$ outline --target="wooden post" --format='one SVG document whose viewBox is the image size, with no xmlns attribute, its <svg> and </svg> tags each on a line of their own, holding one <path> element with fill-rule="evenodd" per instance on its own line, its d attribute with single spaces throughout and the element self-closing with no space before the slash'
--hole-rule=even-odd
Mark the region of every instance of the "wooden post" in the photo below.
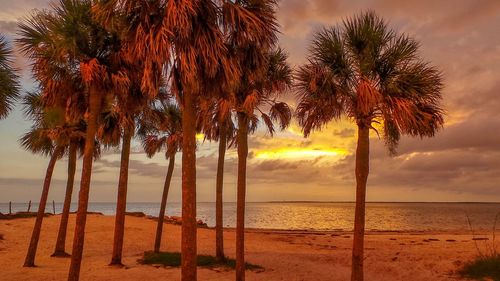
<svg viewBox="0 0 500 281">
<path fill-rule="evenodd" d="M 11 215 L 12 214 L 11 201 L 9 201 L 9 215 Z"/>
<path fill-rule="evenodd" d="M 55 202 L 53 199 L 53 213 L 55 216 L 56 213 L 55 206 Z"/>
<path fill-rule="evenodd" d="M 27 211 L 29 214 L 31 207 L 31 199 L 28 204 L 28 208 Z"/>
</svg>

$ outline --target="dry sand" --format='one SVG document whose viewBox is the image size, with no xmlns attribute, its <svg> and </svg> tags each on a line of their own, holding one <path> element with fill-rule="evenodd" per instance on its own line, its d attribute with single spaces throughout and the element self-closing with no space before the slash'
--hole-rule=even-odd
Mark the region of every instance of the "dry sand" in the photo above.
<svg viewBox="0 0 500 281">
<path fill-rule="evenodd" d="M 246 234 L 246 257 L 248 262 L 262 266 L 264 270 L 260 272 L 247 271 L 247 280 L 284 280 L 288 281 L 315 280 L 349 280 L 352 233 L 317 233 L 278 231 L 250 231 Z M 478 251 L 470 233 L 461 233 L 369 233 L 366 237 L 365 275 L 367 281 L 374 280 L 461 280 L 455 273 L 463 263 L 475 257 Z M 124 251 L 125 268 L 108 267 L 112 249 L 114 216 L 89 215 L 88 219 L 83 263 L 80 280 L 180 280 L 180 269 L 148 266 L 136 263 L 144 251 L 152 249 L 156 222 L 150 219 L 127 216 Z M 44 218 L 43 227 L 36 260 L 37 268 L 26 268 L 22 267 L 34 221 L 33 219 L 0 220 L 0 234 L 4 235 L 4 240 L 0 240 L 0 280 L 66 280 L 69 264 L 69 258 L 50 258 L 54 247 L 60 216 Z M 180 226 L 168 225 L 164 229 L 162 251 L 180 251 Z M 234 271 L 225 269 L 198 268 L 198 280 L 234 280 Z M 202 254 L 214 254 L 214 229 L 198 229 L 198 252 Z M 225 233 L 225 251 L 228 256 L 234 256 L 235 246 L 235 232 L 228 229 Z M 67 249 L 71 250 L 75 216 L 71 214 L 68 234 Z M 479 247 L 484 250 L 487 246 L 491 245 L 491 241 L 477 241 Z"/>
</svg>

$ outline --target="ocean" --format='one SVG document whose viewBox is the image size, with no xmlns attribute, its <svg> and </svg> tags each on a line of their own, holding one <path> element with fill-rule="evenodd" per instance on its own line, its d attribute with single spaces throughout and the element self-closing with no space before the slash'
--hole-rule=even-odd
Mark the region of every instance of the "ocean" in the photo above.
<svg viewBox="0 0 500 281">
<path fill-rule="evenodd" d="M 366 224 L 366 229 L 370 231 L 456 231 L 467 232 L 471 231 L 471 226 L 474 231 L 493 231 L 496 216 L 500 211 L 500 203 L 367 203 Z M 328 202 L 276 202 L 254 203 L 248 202 L 246 208 L 246 227 L 262 229 L 297 230 L 316 230 L 320 231 L 335 230 L 351 231 L 353 227 L 354 213 L 354 203 Z M 215 225 L 215 203 L 198 203 L 197 216 L 211 227 Z M 132 202 L 127 205 L 127 212 L 143 212 L 148 215 L 158 216 L 159 208 L 159 203 L 146 203 Z M 226 227 L 235 227 L 236 203 L 224 203 L 224 223 Z M 101 212 L 106 215 L 113 215 L 115 211 L 115 203 L 94 203 L 90 202 L 89 211 Z M 167 203 L 167 216 L 181 216 L 181 203 Z M 12 212 L 27 211 L 27 203 L 12 203 Z M 0 213 L 8 213 L 8 203 L 0 203 Z M 61 213 L 62 203 L 55 203 L 56 213 Z M 52 202 L 48 202 L 46 211 L 52 213 Z M 31 206 L 31 211 L 37 211 L 37 203 Z M 77 204 L 73 203 L 71 208 L 72 212 L 77 209 Z"/>
</svg>

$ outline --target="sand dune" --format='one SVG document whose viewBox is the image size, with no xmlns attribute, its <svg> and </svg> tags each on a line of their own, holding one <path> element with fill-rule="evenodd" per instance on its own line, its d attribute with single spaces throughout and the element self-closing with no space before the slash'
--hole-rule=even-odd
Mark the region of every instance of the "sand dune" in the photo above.
<svg viewBox="0 0 500 281">
<path fill-rule="evenodd" d="M 247 261 L 264 267 L 264 271 L 251 271 L 247 273 L 247 280 L 284 280 L 288 281 L 349 280 L 350 264 L 351 234 L 339 232 L 331 233 L 318 233 L 279 231 L 249 231 L 246 237 L 246 253 Z M 369 233 L 366 238 L 366 280 L 420 280 L 462 280 L 454 273 L 466 261 L 477 255 L 476 245 L 468 231 L 461 233 Z M 84 257 L 81 274 L 81 280 L 180 280 L 180 268 L 158 268 L 136 263 L 144 251 L 152 249 L 156 222 L 145 218 L 127 217 L 124 251 L 125 268 L 109 267 L 112 245 L 114 216 L 88 215 Z M 56 234 L 60 216 L 45 218 L 36 261 L 37 268 L 22 268 L 34 219 L 0 220 L 0 234 L 4 235 L 4 240 L 0 240 L 0 280 L 66 280 L 69 263 L 69 259 L 50 257 L 56 240 Z M 164 230 L 162 250 L 173 251 L 180 251 L 180 226 L 168 225 Z M 198 229 L 199 254 L 213 254 L 215 231 L 211 229 Z M 225 269 L 215 269 L 199 268 L 199 280 L 234 280 L 234 271 Z M 235 249 L 234 244 L 235 235 L 233 230 L 227 230 L 225 234 L 226 255 L 233 256 Z M 68 236 L 67 249 L 71 249 L 75 216 L 71 215 Z M 491 245 L 491 241 L 476 241 L 482 250 Z"/>
</svg>

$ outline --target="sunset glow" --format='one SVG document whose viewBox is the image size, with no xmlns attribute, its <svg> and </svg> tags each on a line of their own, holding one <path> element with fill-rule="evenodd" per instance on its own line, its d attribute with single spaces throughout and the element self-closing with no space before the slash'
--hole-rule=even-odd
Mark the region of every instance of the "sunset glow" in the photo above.
<svg viewBox="0 0 500 281">
<path fill-rule="evenodd" d="M 285 159 L 296 160 L 313 159 L 321 157 L 325 157 L 337 160 L 344 156 L 345 156 L 349 153 L 347 151 L 339 149 L 326 150 L 320 149 L 288 149 L 279 149 L 271 151 L 260 151 L 255 154 L 257 159 Z"/>
<path fill-rule="evenodd" d="M 500 254 L 495 236 L 499 234 L 500 194 L 500 0 L 307 0 L 259 0 L 251 1 L 195 0 L 113 0 L 0 0 L 0 159 L 0 280 L 204 281 L 287 280 L 318 281 L 399 281 L 500 280 Z"/>
</svg>

